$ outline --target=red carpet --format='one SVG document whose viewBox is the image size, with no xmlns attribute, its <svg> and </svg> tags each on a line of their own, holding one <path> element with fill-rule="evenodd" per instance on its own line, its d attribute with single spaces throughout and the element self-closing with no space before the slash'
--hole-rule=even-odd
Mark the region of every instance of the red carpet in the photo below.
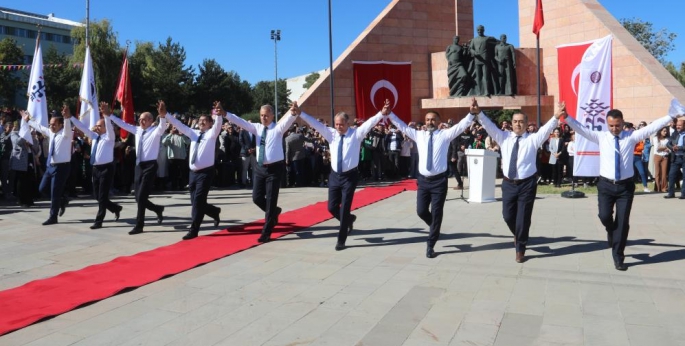
<svg viewBox="0 0 685 346">
<path fill-rule="evenodd" d="M 247 224 L 229 228 L 229 232 L 221 231 L 189 241 L 180 242 L 130 256 L 120 257 L 106 263 L 92 265 L 76 271 L 66 272 L 50 278 L 33 281 L 18 287 L 0 292 L 0 336 L 24 327 L 43 319 L 67 312 L 85 304 L 110 297 L 125 289 L 139 287 L 164 278 L 256 246 L 264 220 L 260 220 Z M 272 238 L 277 238 L 295 231 L 307 228 L 332 218 L 327 210 L 327 202 L 323 201 L 295 210 L 281 214 L 278 225 L 272 234 Z M 357 209 L 390 197 L 407 190 L 415 190 L 415 181 L 403 181 L 386 187 L 366 188 L 356 192 L 352 209 Z"/>
</svg>

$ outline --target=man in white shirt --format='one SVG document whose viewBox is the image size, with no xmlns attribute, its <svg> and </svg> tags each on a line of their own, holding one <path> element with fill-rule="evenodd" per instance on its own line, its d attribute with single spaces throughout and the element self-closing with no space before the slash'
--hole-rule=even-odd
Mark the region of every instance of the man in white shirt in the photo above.
<svg viewBox="0 0 685 346">
<path fill-rule="evenodd" d="M 413 129 L 413 123 L 407 125 L 392 112 L 389 117 L 393 124 L 402 132 L 416 143 L 418 149 L 419 163 L 419 169 L 417 199 L 417 214 L 430 228 L 427 244 L 426 257 L 431 258 L 435 257 L 434 247 L 439 237 L 443 214 L 443 208 L 446 197 L 448 181 L 447 175 L 447 152 L 451 141 L 468 128 L 473 121 L 474 114 L 470 113 L 456 125 L 448 129 L 441 129 L 441 121 L 438 113 L 430 110 L 425 116 L 426 131 Z"/>
<path fill-rule="evenodd" d="M 189 176 L 189 188 L 192 208 L 191 212 L 192 220 L 189 232 L 182 239 L 187 240 L 198 237 L 199 229 L 205 215 L 214 219 L 214 226 L 219 227 L 221 209 L 207 202 L 208 194 L 215 176 L 215 157 L 217 138 L 221 131 L 222 116 L 213 115 L 201 115 L 197 124 L 199 129 L 193 130 L 172 116 L 167 118 L 169 122 L 190 139 L 189 164 L 190 171 Z M 218 108 L 220 104 L 215 101 L 214 108 Z"/>
<path fill-rule="evenodd" d="M 278 222 L 278 217 L 281 212 L 281 208 L 277 206 L 281 180 L 285 169 L 283 143 L 283 135 L 297 118 L 293 108 L 297 106 L 295 102 L 287 115 L 283 116 L 279 122 L 275 122 L 273 108 L 269 105 L 265 105 L 260 108 L 260 123 L 251 123 L 231 113 L 226 112 L 219 103 L 217 110 L 218 114 L 225 117 L 229 121 L 249 132 L 256 137 L 257 148 L 256 155 L 257 164 L 253 171 L 253 190 L 252 195 L 254 203 L 265 212 L 265 223 L 260 237 L 257 241 L 264 243 L 269 241 L 273 229 Z"/>
<path fill-rule="evenodd" d="M 624 120 L 622 112 L 617 109 L 612 109 L 606 115 L 608 131 L 594 131 L 587 128 L 571 117 L 566 117 L 566 121 L 575 132 L 590 141 L 599 145 L 600 161 L 600 177 L 597 185 L 598 191 L 598 198 L 599 218 L 606 230 L 608 244 L 612 249 L 612 253 L 615 269 L 622 271 L 628 270 L 624 263 L 624 252 L 630 227 L 629 222 L 635 188 L 633 162 L 634 157 L 633 153 L 636 143 L 647 138 L 674 119 L 678 115 L 672 113 L 654 121 L 649 125 L 633 132 L 623 131 Z M 617 209 L 614 217 L 614 205 Z"/>
<path fill-rule="evenodd" d="M 149 209 L 157 214 L 157 223 L 161 224 L 163 220 L 163 216 L 164 206 L 157 205 L 149 201 L 149 196 L 154 185 L 158 166 L 157 162 L 161 141 L 161 137 L 165 131 L 167 123 L 165 118 L 167 113 L 165 102 L 160 100 L 157 104 L 157 107 L 160 118 L 158 126 L 152 126 L 154 120 L 152 114 L 148 112 L 142 113 L 139 117 L 139 122 L 140 126 L 131 125 L 116 117 L 109 118 L 117 125 L 128 132 L 135 135 L 136 149 L 136 162 L 134 183 L 135 197 L 138 204 L 137 209 L 136 226 L 128 233 L 131 235 L 142 233 L 143 231 L 145 215 L 145 210 Z"/>
<path fill-rule="evenodd" d="M 59 216 L 64 214 L 68 201 L 64 193 L 65 186 L 71 170 L 71 143 L 73 136 L 72 122 L 64 119 L 70 117 L 70 110 L 67 105 L 63 105 L 62 112 L 63 117 L 52 117 L 49 122 L 49 127 L 45 127 L 34 120 L 29 120 L 29 113 L 23 112 L 22 116 L 29 125 L 49 138 L 50 143 L 46 165 L 46 170 L 38 189 L 45 195 L 50 194 L 51 198 L 51 204 L 49 217 L 42 225 L 49 225 L 56 224 Z"/>
<path fill-rule="evenodd" d="M 509 130 L 499 129 L 479 108 L 474 98 L 472 110 L 478 114 L 478 120 L 483 126 L 487 132 L 500 146 L 502 157 L 501 161 L 504 178 L 501 186 L 502 190 L 502 212 L 504 220 L 514 237 L 516 255 L 515 260 L 519 263 L 523 263 L 529 235 L 532 214 L 537 188 L 537 172 L 536 165 L 537 151 L 548 138 L 550 134 L 557 126 L 560 117 L 565 110 L 564 105 L 560 104 L 556 113 L 537 133 L 530 133 L 526 132 L 527 116 L 521 112 L 513 114 L 512 119 L 513 128 Z"/>
<path fill-rule="evenodd" d="M 348 234 L 352 231 L 356 216 L 350 213 L 351 206 L 354 194 L 358 181 L 358 174 L 359 154 L 362 142 L 366 136 L 383 117 L 389 114 L 389 103 L 387 99 L 381 112 L 370 118 L 359 127 L 353 128 L 349 126 L 350 116 L 343 112 L 334 115 L 334 128 L 328 127 L 314 118 L 296 108 L 295 109 L 299 116 L 324 137 L 330 146 L 331 162 L 331 170 L 328 182 L 328 210 L 340 223 L 338 238 L 335 248 L 338 252 L 344 249 Z"/>
<path fill-rule="evenodd" d="M 92 175 L 93 193 L 98 203 L 98 210 L 94 224 L 89 228 L 94 229 L 101 228 L 107 210 L 115 214 L 115 221 L 119 219 L 122 207 L 109 199 L 109 194 L 115 170 L 113 158 L 113 152 L 115 139 L 115 135 L 110 118 L 112 112 L 109 104 L 105 102 L 100 102 L 100 113 L 105 119 L 99 119 L 91 131 L 81 121 L 74 117 L 69 118 L 73 124 L 92 140 L 91 148 L 90 161 L 92 168 Z"/>
</svg>

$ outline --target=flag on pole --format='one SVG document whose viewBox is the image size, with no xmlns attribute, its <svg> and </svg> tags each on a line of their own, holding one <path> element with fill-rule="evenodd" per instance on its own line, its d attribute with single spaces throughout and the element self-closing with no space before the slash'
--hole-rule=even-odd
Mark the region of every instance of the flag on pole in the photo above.
<svg viewBox="0 0 685 346">
<path fill-rule="evenodd" d="M 121 70 L 118 86 L 115 95 L 115 101 L 119 102 L 121 106 L 121 111 L 120 118 L 127 123 L 134 124 L 134 110 L 133 101 L 128 69 L 128 60 L 125 52 L 125 55 Z M 120 131 L 122 138 L 125 138 L 129 133 L 122 129 Z"/>
<path fill-rule="evenodd" d="M 353 68 L 356 110 L 356 117 L 361 120 L 365 120 L 377 114 L 383 107 L 385 100 L 390 100 L 391 109 L 399 118 L 406 122 L 411 121 L 411 62 L 364 61 L 353 61 Z"/>
<path fill-rule="evenodd" d="M 45 88 L 46 87 L 43 72 L 43 65 L 42 52 L 40 40 L 40 36 L 38 36 L 36 42 L 36 46 L 33 59 L 27 93 L 28 100 L 27 111 L 33 120 L 43 126 L 47 127 L 48 121 L 47 101 L 46 97 Z M 28 124 L 22 120 L 21 126 L 18 134 L 25 139 L 29 143 L 33 144 Z"/>
<path fill-rule="evenodd" d="M 544 25 L 544 20 L 543 9 L 542 0 L 537 0 L 534 19 L 533 26 L 533 33 L 535 33 L 539 38 L 540 31 L 541 29 Z"/>
<path fill-rule="evenodd" d="M 609 129 L 606 120 L 606 114 L 612 107 L 612 36 L 610 35 L 594 41 L 557 47 L 559 59 L 559 80 L 560 100 L 565 102 L 570 115 L 589 129 L 597 131 L 605 131 Z M 574 176 L 599 176 L 599 149 L 597 144 L 588 141 L 581 136 L 576 136 L 576 153 L 574 163 Z"/>
<path fill-rule="evenodd" d="M 79 117 L 85 126 L 89 128 L 95 125 L 100 118 L 97 96 L 95 79 L 92 61 L 89 47 L 87 45 L 84 66 L 79 93 L 80 105 L 80 115 Z"/>
</svg>

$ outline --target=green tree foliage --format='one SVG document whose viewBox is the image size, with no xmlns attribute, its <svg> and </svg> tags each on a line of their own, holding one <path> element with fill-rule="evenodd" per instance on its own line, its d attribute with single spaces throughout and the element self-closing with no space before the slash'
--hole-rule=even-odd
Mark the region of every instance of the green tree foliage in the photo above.
<svg viewBox="0 0 685 346">
<path fill-rule="evenodd" d="M 258 112 L 261 106 L 268 104 L 273 106 L 275 100 L 274 95 L 274 81 L 261 81 L 256 84 L 252 90 L 253 99 L 254 103 L 253 110 Z M 278 79 L 278 111 L 277 113 L 279 118 L 290 108 L 291 100 L 289 99 L 290 91 L 287 87 L 286 79 Z"/>
<path fill-rule="evenodd" d="M 685 62 L 681 63 L 680 68 L 678 70 L 672 62 L 668 62 L 665 67 L 684 87 L 685 85 Z"/>
<path fill-rule="evenodd" d="M 143 77 L 143 70 L 149 65 L 154 64 L 154 60 L 155 48 L 153 42 L 143 42 L 137 41 L 135 44 L 135 51 L 129 57 L 129 77 L 131 80 L 131 87 L 132 91 L 134 108 L 136 112 L 149 111 L 153 110 L 158 96 L 153 92 L 151 81 Z"/>
<path fill-rule="evenodd" d="M 93 61 L 99 101 L 111 102 L 113 96 L 116 89 L 123 56 L 123 48 L 118 44 L 117 35 L 114 31 L 109 21 L 105 19 L 106 20 L 91 22 L 89 34 L 91 56 Z M 74 48 L 74 54 L 71 60 L 75 63 L 83 63 L 85 58 L 86 43 L 85 36 L 85 27 L 77 27 L 72 30 L 72 36 L 78 44 Z"/>
<path fill-rule="evenodd" d="M 160 43 L 152 55 L 152 62 L 142 67 L 142 78 L 146 79 L 150 82 L 151 89 L 156 98 L 166 100 L 171 110 L 184 111 L 190 106 L 189 97 L 192 90 L 194 78 L 194 71 L 193 67 L 186 67 L 185 64 L 186 55 L 185 50 L 179 43 L 173 42 L 170 36 L 165 43 Z"/>
<path fill-rule="evenodd" d="M 303 88 L 307 89 L 311 87 L 319 78 L 320 76 L 320 74 L 316 72 L 312 72 L 311 74 L 306 77 L 305 82 L 303 85 Z"/>
<path fill-rule="evenodd" d="M 249 83 L 245 81 L 241 81 L 240 76 L 234 71 L 227 72 L 213 59 L 205 59 L 202 64 L 198 66 L 199 73 L 195 81 L 194 89 L 192 98 L 194 102 L 195 108 L 202 112 L 208 112 L 212 106 L 213 102 L 217 100 L 221 101 L 226 109 L 236 114 L 243 114 L 252 110 L 253 103 L 252 98 L 251 87 Z"/>
<path fill-rule="evenodd" d="M 500 110 L 483 110 L 487 117 L 499 126 L 503 121 L 511 122 L 514 113 L 520 112 L 520 110 L 506 109 L 502 109 Z M 531 119 L 528 120 L 531 121 Z"/>
<path fill-rule="evenodd" d="M 15 97 L 18 91 L 22 89 L 25 94 L 27 85 L 21 81 L 21 77 L 22 71 L 16 71 L 0 70 L 0 104 L 25 108 L 27 105 L 15 105 Z M 0 41 L 0 64 L 11 65 L 22 64 L 24 55 L 22 49 L 18 46 L 16 41 L 10 38 L 5 38 Z"/>
<path fill-rule="evenodd" d="M 82 69 L 74 68 L 70 60 L 71 57 L 58 51 L 54 45 L 50 45 L 44 53 L 44 64 L 61 64 L 61 67 L 48 67 L 44 68 L 44 74 L 46 82 L 46 89 L 48 104 L 48 111 L 54 110 L 59 111 L 63 103 L 67 103 L 73 108 L 77 102 Z"/>
<path fill-rule="evenodd" d="M 637 40 L 644 47 L 658 60 L 665 65 L 666 63 L 665 57 L 669 52 L 673 51 L 675 47 L 673 41 L 678 37 L 676 33 L 670 32 L 663 28 L 656 32 L 651 22 L 643 21 L 638 18 L 624 18 L 620 20 L 620 22 L 624 28 L 632 34 Z"/>
</svg>

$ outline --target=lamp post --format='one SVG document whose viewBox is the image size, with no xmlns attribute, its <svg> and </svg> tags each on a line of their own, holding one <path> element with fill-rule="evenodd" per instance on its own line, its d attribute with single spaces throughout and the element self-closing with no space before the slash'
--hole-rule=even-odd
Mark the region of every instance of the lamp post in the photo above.
<svg viewBox="0 0 685 346">
<path fill-rule="evenodd" d="M 334 124 L 334 116 L 335 112 L 334 107 L 334 75 L 333 65 L 332 30 L 332 11 L 331 0 L 328 0 L 328 13 L 329 35 L 329 68 L 330 90 L 331 114 L 331 124 Z"/>
<path fill-rule="evenodd" d="M 275 98 L 274 107 L 274 111 L 275 119 L 278 120 L 278 88 L 277 83 L 278 85 L 277 50 L 277 43 L 281 38 L 281 29 L 271 30 L 271 38 L 274 42 L 275 66 L 275 70 L 274 93 Z"/>
</svg>

